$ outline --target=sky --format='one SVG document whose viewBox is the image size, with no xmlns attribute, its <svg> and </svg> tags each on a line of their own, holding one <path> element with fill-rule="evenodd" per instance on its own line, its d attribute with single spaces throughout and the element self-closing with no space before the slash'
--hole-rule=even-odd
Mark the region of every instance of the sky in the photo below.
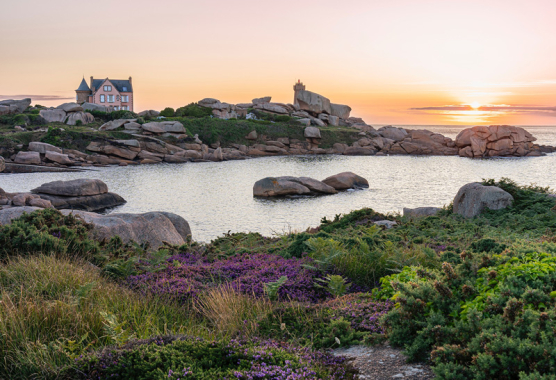
<svg viewBox="0 0 556 380">
<path fill-rule="evenodd" d="M 312 91 L 327 97 L 333 102 L 352 106 L 352 116 L 361 117 L 369 124 L 556 125 L 556 0 L 342 0 L 285 0 L 278 2 L 243 0 L 157 0 L 84 1 L 76 0 L 19 0 L 2 3 L 0 14 L 0 99 L 31 97 L 34 103 L 52 107 L 75 98 L 75 91 L 83 77 L 123 79 L 133 76 L 135 110 L 175 108 L 209 97 L 232 103 L 248 102 L 253 98 L 271 95 L 274 102 L 293 102 L 293 85 L 299 79 Z"/>
</svg>

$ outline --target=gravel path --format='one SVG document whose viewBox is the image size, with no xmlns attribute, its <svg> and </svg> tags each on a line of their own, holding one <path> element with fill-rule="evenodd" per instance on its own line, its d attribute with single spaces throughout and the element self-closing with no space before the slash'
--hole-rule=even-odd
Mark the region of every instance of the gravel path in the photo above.
<svg viewBox="0 0 556 380">
<path fill-rule="evenodd" d="M 362 380 L 410 379 L 415 380 L 434 379 L 434 374 L 428 365 L 414 363 L 410 364 L 406 363 L 406 359 L 401 350 L 393 348 L 387 344 L 369 347 L 365 346 L 355 346 L 348 348 L 334 350 L 334 355 L 339 356 L 344 356 L 353 360 L 353 364 L 360 372 L 359 379 Z"/>
</svg>

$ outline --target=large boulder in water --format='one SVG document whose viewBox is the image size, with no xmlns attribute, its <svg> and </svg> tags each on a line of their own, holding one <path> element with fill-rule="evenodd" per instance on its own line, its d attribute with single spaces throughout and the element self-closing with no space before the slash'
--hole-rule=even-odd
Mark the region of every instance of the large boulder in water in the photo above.
<svg viewBox="0 0 556 380">
<path fill-rule="evenodd" d="M 191 236 L 191 230 L 187 221 L 179 215 L 165 212 L 150 212 L 142 214 L 129 214 L 127 213 L 103 215 L 89 212 L 72 210 L 65 210 L 61 212 L 65 215 L 72 214 L 83 219 L 86 222 L 92 224 L 94 238 L 101 241 L 106 241 L 117 235 L 125 242 L 134 241 L 141 244 L 147 243 L 151 248 L 155 249 L 166 243 L 174 245 L 183 245 Z"/>
<path fill-rule="evenodd" d="M 126 203 L 125 199 L 114 193 L 108 192 L 108 187 L 103 181 L 96 179 L 79 179 L 68 181 L 56 181 L 44 184 L 35 189 L 31 190 L 34 193 L 39 195 L 43 199 L 50 201 L 55 208 L 60 209 L 70 209 L 92 211 L 97 211 L 115 207 Z"/>
<path fill-rule="evenodd" d="M 63 196 L 89 196 L 101 194 L 108 192 L 108 186 L 102 181 L 98 179 L 75 179 L 77 180 L 63 181 L 55 181 L 43 184 L 35 189 L 31 190 L 31 192 Z"/>
<path fill-rule="evenodd" d="M 343 190 L 359 188 L 368 188 L 369 184 L 367 180 L 360 176 L 359 176 L 352 172 L 344 172 L 329 177 L 323 180 L 324 183 L 332 187 L 337 190 Z"/>
<path fill-rule="evenodd" d="M 256 182 L 253 187 L 253 195 L 256 197 L 271 197 L 291 195 L 307 195 L 311 193 L 310 189 L 298 183 L 279 177 L 267 177 Z"/>
<path fill-rule="evenodd" d="M 509 193 L 498 187 L 494 186 L 485 186 L 480 183 L 470 183 L 461 187 L 453 201 L 453 212 L 468 218 L 476 217 L 477 216 L 487 209 L 494 210 L 504 209 L 512 205 L 514 199 Z"/>
<path fill-rule="evenodd" d="M 455 143 L 459 150 L 459 155 L 463 157 L 476 158 L 498 156 L 524 156 L 543 155 L 539 147 L 532 143 L 537 139 L 524 129 L 519 127 L 503 125 L 493 125 L 489 126 L 477 126 L 462 130 L 456 137 Z"/>
</svg>

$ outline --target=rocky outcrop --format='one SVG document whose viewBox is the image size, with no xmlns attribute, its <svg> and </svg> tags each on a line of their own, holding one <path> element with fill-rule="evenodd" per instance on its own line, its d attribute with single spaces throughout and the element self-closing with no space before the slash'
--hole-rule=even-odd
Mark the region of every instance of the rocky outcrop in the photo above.
<svg viewBox="0 0 556 380">
<path fill-rule="evenodd" d="M 512 205 L 514 199 L 509 193 L 496 186 L 485 186 L 479 183 L 471 183 L 461 187 L 453 201 L 453 212 L 468 218 L 476 217 L 477 216 L 487 209 L 496 210 L 506 208 Z"/>
<path fill-rule="evenodd" d="M 443 209 L 436 207 L 419 207 L 417 208 L 403 208 L 403 216 L 411 218 L 418 218 L 430 216 L 434 216 L 435 215 Z"/>
<path fill-rule="evenodd" d="M 253 195 L 256 197 L 274 197 L 290 195 L 308 195 L 311 193 L 310 189 L 297 182 L 291 181 L 282 177 L 268 177 L 255 182 L 253 189 Z"/>
<path fill-rule="evenodd" d="M 56 122 L 59 123 L 65 123 L 68 125 L 77 125 L 79 121 L 83 125 L 85 125 L 94 122 L 94 118 L 92 114 L 83 111 L 83 107 L 75 103 L 64 103 L 56 108 L 44 109 L 40 109 L 39 115 L 48 123 Z"/>
<path fill-rule="evenodd" d="M 5 169 L 5 161 L 3 157 L 1 155 L 0 158 L 0 173 L 4 171 Z"/>
<path fill-rule="evenodd" d="M 346 190 L 352 188 L 356 188 L 369 187 L 366 180 L 352 173 L 346 172 L 330 177 L 323 181 L 319 181 L 308 177 L 294 177 L 290 176 L 276 177 L 268 177 L 260 180 L 255 183 L 253 189 L 253 195 L 256 197 L 274 197 L 292 195 L 316 195 L 335 194 L 340 190 Z"/>
<path fill-rule="evenodd" d="M 296 100 L 299 105 L 300 109 L 303 110 L 318 114 L 323 113 L 330 114 L 332 113 L 330 100 L 323 96 L 313 92 L 304 90 L 300 90 L 297 94 Z"/>
<path fill-rule="evenodd" d="M 256 98 L 252 100 L 252 105 L 256 105 L 261 104 L 270 103 L 271 99 L 271 96 L 265 96 L 267 97 Z"/>
<path fill-rule="evenodd" d="M 488 127 L 482 126 L 478 126 L 461 131 L 456 138 L 455 143 L 459 150 L 459 155 L 463 157 L 476 158 L 499 156 L 535 156 L 542 155 L 541 147 L 534 144 L 535 138 L 528 132 L 522 128 L 518 127 L 503 125 L 493 125 Z"/>
<path fill-rule="evenodd" d="M 116 194 L 108 192 L 108 187 L 103 181 L 96 179 L 79 179 L 68 181 L 57 181 L 46 183 L 28 193 L 12 194 L 9 198 L 12 204 L 16 206 L 30 205 L 35 206 L 45 205 L 47 203 L 41 202 L 30 203 L 27 199 L 40 199 L 48 203 L 49 207 L 54 207 L 58 209 L 73 209 L 91 211 L 96 211 L 114 207 L 124 204 L 125 200 L 120 196 Z M 47 152 L 47 154 L 51 153 L 58 154 L 53 152 Z"/>
<path fill-rule="evenodd" d="M 175 214 L 163 212 L 150 212 L 142 214 L 130 214 L 126 213 L 116 214 L 102 215 L 90 212 L 70 210 L 65 210 L 61 212 L 65 215 L 72 214 L 77 217 L 92 225 L 92 233 L 94 238 L 100 241 L 109 241 L 113 236 L 118 236 L 125 242 L 134 241 L 141 244 L 147 244 L 152 249 L 156 249 L 166 243 L 173 245 L 181 245 L 185 244 L 187 240 L 191 238 L 191 230 L 187 221 L 181 217 Z"/>
<path fill-rule="evenodd" d="M 39 193 L 40 198 L 51 202 L 52 206 L 57 209 L 66 209 L 92 211 L 99 211 L 111 208 L 125 204 L 127 202 L 122 197 L 114 193 L 108 192 L 108 193 L 86 196 L 78 196 L 74 197 L 70 196 L 64 196 L 45 194 Z"/>
<path fill-rule="evenodd" d="M 0 101 L 0 115 L 15 114 L 24 112 L 31 104 L 31 99 L 29 98 L 18 100 L 14 100 L 12 99 Z"/>
<path fill-rule="evenodd" d="M 324 183 L 332 187 L 337 190 L 342 190 L 364 188 L 368 188 L 369 184 L 367 180 L 363 177 L 359 176 L 352 172 L 344 172 L 329 177 L 323 180 Z"/>
<path fill-rule="evenodd" d="M 403 138 L 392 144 L 388 149 L 388 153 L 393 154 L 427 155 L 457 155 L 458 151 L 454 143 L 451 139 L 427 130 L 408 130 Z M 401 136 L 395 136 L 395 133 L 384 133 L 383 137 L 387 138 L 394 137 L 398 138 Z M 391 128 L 389 132 L 394 131 Z M 380 129 L 378 133 L 382 133 Z M 393 128 L 399 130 L 400 128 Z"/>
<path fill-rule="evenodd" d="M 33 193 L 39 193 L 64 196 L 88 196 L 108 193 L 108 186 L 102 181 L 98 179 L 75 179 L 77 180 L 63 181 L 55 181 L 43 184 L 37 188 L 32 190 Z"/>
</svg>

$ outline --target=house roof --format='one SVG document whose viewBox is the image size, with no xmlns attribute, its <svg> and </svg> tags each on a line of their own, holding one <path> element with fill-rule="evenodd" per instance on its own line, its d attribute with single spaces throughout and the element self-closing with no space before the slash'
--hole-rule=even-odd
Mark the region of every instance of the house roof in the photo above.
<svg viewBox="0 0 556 380">
<path fill-rule="evenodd" d="M 86 82 L 84 78 L 83 79 L 81 83 L 76 91 L 90 91 L 90 89 Z"/>
<path fill-rule="evenodd" d="M 132 92 L 132 86 L 129 80 L 115 80 L 107 78 L 119 92 Z M 93 79 L 93 88 L 95 91 L 99 89 L 106 80 L 107 79 Z"/>
</svg>

